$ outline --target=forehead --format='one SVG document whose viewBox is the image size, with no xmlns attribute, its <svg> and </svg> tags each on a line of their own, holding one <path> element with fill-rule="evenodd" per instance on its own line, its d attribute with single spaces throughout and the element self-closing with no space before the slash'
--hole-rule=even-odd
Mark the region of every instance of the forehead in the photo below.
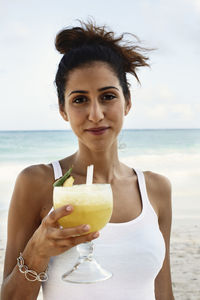
<svg viewBox="0 0 200 300">
<path fill-rule="evenodd" d="M 103 62 L 93 62 L 93 63 L 82 66 L 73 70 L 69 72 L 69 75 L 67 80 L 66 89 L 67 90 L 71 89 L 75 87 L 81 88 L 94 87 L 102 87 L 107 85 L 113 85 L 119 88 L 120 88 L 118 77 L 109 65 Z"/>
</svg>

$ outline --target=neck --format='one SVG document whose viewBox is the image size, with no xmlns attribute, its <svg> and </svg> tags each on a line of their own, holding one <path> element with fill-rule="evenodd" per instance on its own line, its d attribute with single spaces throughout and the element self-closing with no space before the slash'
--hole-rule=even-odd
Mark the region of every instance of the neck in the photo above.
<svg viewBox="0 0 200 300">
<path fill-rule="evenodd" d="M 122 170 L 122 165 L 119 160 L 118 157 L 117 147 L 116 146 L 114 150 L 113 148 L 115 147 L 111 147 L 112 149 L 104 151 L 99 151 L 97 152 L 91 151 L 88 149 L 79 149 L 73 156 L 73 160 L 74 170 L 75 174 L 76 172 L 83 176 L 85 176 L 87 171 L 87 166 L 93 164 L 94 166 L 94 174 L 93 181 L 97 183 L 110 183 L 117 177 L 118 177 Z"/>
</svg>

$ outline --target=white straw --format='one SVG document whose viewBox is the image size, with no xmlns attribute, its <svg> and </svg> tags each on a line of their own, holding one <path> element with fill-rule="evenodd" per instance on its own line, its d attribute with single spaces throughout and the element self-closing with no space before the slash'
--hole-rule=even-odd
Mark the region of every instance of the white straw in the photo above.
<svg viewBox="0 0 200 300">
<path fill-rule="evenodd" d="M 86 181 L 86 185 L 91 185 L 93 181 L 93 175 L 94 165 L 91 165 L 87 167 L 87 174 Z"/>
</svg>

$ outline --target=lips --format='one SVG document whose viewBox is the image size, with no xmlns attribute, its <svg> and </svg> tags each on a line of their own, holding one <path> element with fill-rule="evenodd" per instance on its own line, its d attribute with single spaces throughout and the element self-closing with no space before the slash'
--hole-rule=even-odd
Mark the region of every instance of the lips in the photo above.
<svg viewBox="0 0 200 300">
<path fill-rule="evenodd" d="M 90 128 L 86 129 L 87 132 L 92 134 L 95 135 L 101 135 L 105 133 L 110 127 L 97 127 L 95 128 Z"/>
<path fill-rule="evenodd" d="M 91 128 L 85 130 L 87 131 L 91 131 L 96 132 L 108 129 L 110 127 L 97 127 L 95 128 Z"/>
</svg>

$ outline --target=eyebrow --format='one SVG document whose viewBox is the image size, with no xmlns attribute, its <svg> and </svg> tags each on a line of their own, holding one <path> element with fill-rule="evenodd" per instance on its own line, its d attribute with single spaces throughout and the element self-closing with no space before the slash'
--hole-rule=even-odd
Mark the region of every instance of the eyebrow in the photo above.
<svg viewBox="0 0 200 300">
<path fill-rule="evenodd" d="M 100 88 L 99 87 L 98 91 L 102 91 L 113 88 L 114 89 L 115 89 L 119 91 L 119 89 L 113 86 L 108 86 Z M 71 92 L 68 96 L 72 95 L 70 94 L 79 93 L 88 94 L 88 91 L 82 90 L 75 90 Z"/>
</svg>

